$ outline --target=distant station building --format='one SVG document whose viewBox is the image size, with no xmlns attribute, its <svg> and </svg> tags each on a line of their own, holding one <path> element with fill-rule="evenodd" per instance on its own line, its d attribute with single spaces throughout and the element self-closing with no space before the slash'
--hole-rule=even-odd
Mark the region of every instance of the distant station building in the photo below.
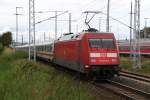
<svg viewBox="0 0 150 100">
<path fill-rule="evenodd" d="M 140 38 L 150 38 L 150 27 L 146 27 L 140 31 Z"/>
</svg>

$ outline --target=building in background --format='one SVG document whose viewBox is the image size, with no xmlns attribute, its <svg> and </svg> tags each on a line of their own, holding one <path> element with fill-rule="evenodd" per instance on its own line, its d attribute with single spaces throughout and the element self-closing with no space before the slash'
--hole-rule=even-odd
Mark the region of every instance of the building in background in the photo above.
<svg viewBox="0 0 150 100">
<path fill-rule="evenodd" d="M 143 38 L 141 39 L 146 38 L 150 38 L 150 27 L 146 27 L 140 31 L 140 38 Z"/>
</svg>

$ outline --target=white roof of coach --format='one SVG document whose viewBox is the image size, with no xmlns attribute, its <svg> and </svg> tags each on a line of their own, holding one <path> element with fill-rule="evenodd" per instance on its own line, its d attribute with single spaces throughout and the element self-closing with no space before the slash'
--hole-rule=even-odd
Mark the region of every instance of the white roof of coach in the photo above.
<svg viewBox="0 0 150 100">
<path fill-rule="evenodd" d="M 44 42 L 36 43 L 35 46 L 36 46 L 49 45 L 53 43 L 53 41 L 48 41 L 50 42 Z M 27 45 L 16 46 L 16 48 L 20 48 L 29 47 L 29 44 L 25 44 Z M 31 45 L 30 43 L 30 46 L 34 46 L 33 42 Z"/>
</svg>

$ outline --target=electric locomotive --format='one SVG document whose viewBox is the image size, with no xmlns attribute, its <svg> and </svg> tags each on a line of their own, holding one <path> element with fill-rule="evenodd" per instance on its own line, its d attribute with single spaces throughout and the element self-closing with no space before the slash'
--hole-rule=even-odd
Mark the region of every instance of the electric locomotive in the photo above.
<svg viewBox="0 0 150 100">
<path fill-rule="evenodd" d="M 101 32 L 103 33 L 97 32 L 82 32 L 82 33 L 75 35 L 71 34 L 67 34 L 55 41 L 54 46 L 54 53 L 53 62 L 57 64 L 76 71 L 92 76 L 101 77 L 113 77 L 116 73 L 117 75 L 120 69 L 119 66 L 120 61 L 119 60 L 119 53 L 115 38 L 113 33 L 107 33 Z"/>
</svg>

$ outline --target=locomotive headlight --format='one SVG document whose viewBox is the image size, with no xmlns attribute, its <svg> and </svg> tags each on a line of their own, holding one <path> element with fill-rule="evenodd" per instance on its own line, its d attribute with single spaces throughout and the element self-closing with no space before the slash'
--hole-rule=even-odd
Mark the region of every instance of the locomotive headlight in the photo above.
<svg viewBox="0 0 150 100">
<path fill-rule="evenodd" d="M 90 66 L 89 65 L 85 65 L 85 68 L 90 68 Z"/>
</svg>

